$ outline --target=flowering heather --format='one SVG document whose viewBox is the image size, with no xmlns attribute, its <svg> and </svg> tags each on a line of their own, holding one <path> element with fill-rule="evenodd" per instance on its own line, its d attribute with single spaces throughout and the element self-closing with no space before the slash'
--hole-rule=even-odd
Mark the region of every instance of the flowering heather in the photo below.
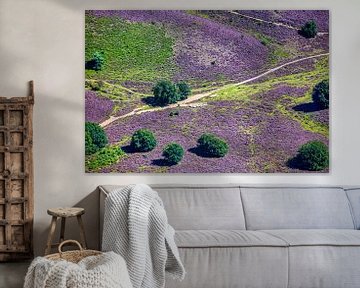
<svg viewBox="0 0 360 288">
<path fill-rule="evenodd" d="M 315 111 L 312 115 L 313 119 L 318 122 L 327 125 L 329 125 L 329 109 L 323 109 L 325 110 Z"/>
<path fill-rule="evenodd" d="M 124 10 L 120 11 L 113 10 L 93 11 L 93 15 L 100 17 L 119 17 L 130 21 L 139 22 L 160 23 L 166 27 L 170 35 L 177 39 L 175 46 L 175 60 L 181 71 L 175 75 L 175 80 L 182 79 L 200 78 L 204 80 L 216 80 L 217 78 L 225 76 L 232 79 L 243 78 L 254 74 L 257 70 L 261 69 L 266 62 L 268 51 L 257 39 L 252 36 L 226 26 L 204 18 L 189 14 L 184 11 L 164 10 L 149 11 L 137 10 Z"/>
<path fill-rule="evenodd" d="M 315 21 L 320 32 L 329 32 L 329 10 L 278 10 L 279 17 L 279 21 L 296 27 L 300 27 L 310 20 L 314 20 Z"/>
<path fill-rule="evenodd" d="M 107 118 L 111 113 L 114 105 L 112 101 L 104 97 L 98 97 L 94 91 L 85 90 L 85 121 L 88 122 L 95 122 L 99 123 Z"/>
<path fill-rule="evenodd" d="M 320 31 L 324 32 L 328 32 L 329 28 L 329 10 L 238 10 L 237 12 L 241 13 L 241 14 L 261 19 L 267 21 L 272 22 L 283 23 L 295 27 L 299 28 L 305 23 L 310 20 L 315 20 L 317 24 Z"/>
<path fill-rule="evenodd" d="M 267 80 L 272 79 L 273 79 L 288 75 L 295 75 L 299 73 L 310 72 L 315 70 L 316 68 L 315 66 L 319 59 L 310 59 L 288 66 L 287 66 L 274 72 L 263 77 L 251 83 L 262 83 Z"/>
<path fill-rule="evenodd" d="M 290 172 L 295 171 L 285 165 L 289 156 L 294 155 L 300 146 L 308 141 L 316 139 L 327 143 L 327 138 L 312 132 L 304 130 L 299 122 L 293 120 L 279 111 L 273 110 L 277 100 L 283 95 L 289 95 L 293 97 L 301 97 L 305 90 L 301 88 L 285 86 L 278 87 L 266 93 L 254 96 L 251 102 L 246 105 L 237 101 L 223 101 L 211 102 L 206 106 L 195 108 L 177 108 L 179 116 L 169 116 L 171 110 L 166 110 L 155 112 L 145 113 L 121 120 L 106 129 L 110 142 L 115 143 L 122 139 L 129 138 L 136 129 L 147 128 L 154 132 L 159 145 L 152 151 L 148 153 L 130 153 L 128 158 L 123 159 L 117 164 L 104 169 L 103 172 L 171 172 L 175 173 L 182 172 L 194 173 L 215 172 Z M 197 139 L 205 132 L 213 133 L 226 140 L 229 145 L 229 153 L 223 158 L 204 158 L 196 154 Z M 185 148 L 185 154 L 180 164 L 169 167 L 161 166 L 162 150 L 169 142 L 177 142 Z M 259 103 L 262 98 L 267 100 Z"/>
<path fill-rule="evenodd" d="M 249 33 L 259 37 L 267 37 L 271 43 L 268 44 L 280 44 L 286 46 L 282 48 L 289 53 L 288 58 L 291 56 L 304 55 L 322 50 L 329 51 L 329 39 L 328 35 L 317 36 L 316 39 L 309 40 L 300 35 L 297 30 L 291 29 L 284 27 L 260 22 L 233 14 L 225 10 L 223 11 L 203 11 L 207 16 L 216 21 L 232 27 L 240 31 Z M 290 25 L 295 23 L 289 23 L 290 20 L 285 19 L 280 19 L 282 16 L 274 17 L 274 15 L 279 15 L 277 12 L 269 10 L 262 10 L 258 11 L 252 10 L 240 10 L 236 12 L 268 21 L 273 21 Z M 289 11 L 289 19 L 295 12 L 300 14 L 302 13 L 296 10 L 294 11 Z M 303 16 L 304 19 L 311 20 L 306 18 L 308 16 Z M 327 23 L 324 19 L 323 26 Z M 324 28 L 324 32 L 329 31 Z M 306 21 L 299 26 L 300 28 Z"/>
</svg>

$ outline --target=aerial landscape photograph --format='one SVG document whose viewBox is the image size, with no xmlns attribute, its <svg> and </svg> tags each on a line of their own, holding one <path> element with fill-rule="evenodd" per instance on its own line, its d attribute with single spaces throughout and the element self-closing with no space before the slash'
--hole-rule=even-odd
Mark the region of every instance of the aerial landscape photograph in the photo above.
<svg viewBox="0 0 360 288">
<path fill-rule="evenodd" d="M 86 10 L 85 18 L 85 171 L 89 173 L 330 173 L 329 113 L 330 104 L 329 89 L 329 10 Z"/>
</svg>

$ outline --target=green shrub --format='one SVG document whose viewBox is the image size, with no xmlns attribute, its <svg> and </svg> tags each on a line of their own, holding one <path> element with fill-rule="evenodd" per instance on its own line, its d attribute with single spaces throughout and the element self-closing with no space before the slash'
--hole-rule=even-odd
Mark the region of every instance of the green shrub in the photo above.
<svg viewBox="0 0 360 288">
<path fill-rule="evenodd" d="M 107 146 L 91 156 L 90 157 L 86 162 L 86 166 L 88 170 L 97 170 L 97 169 L 111 165 L 115 163 L 125 154 L 122 149 L 118 146 Z"/>
<path fill-rule="evenodd" d="M 310 141 L 300 147 L 297 154 L 294 158 L 290 160 L 289 165 L 302 170 L 315 171 L 319 171 L 329 167 L 329 154 L 328 147 L 323 143 L 319 141 Z"/>
<path fill-rule="evenodd" d="M 225 140 L 221 138 L 209 133 L 204 133 L 198 140 L 198 148 L 203 155 L 209 157 L 221 157 L 225 156 L 228 152 L 228 145 Z"/>
<path fill-rule="evenodd" d="M 162 155 L 169 164 L 172 165 L 178 164 L 182 159 L 184 154 L 184 150 L 182 146 L 176 143 L 171 143 L 167 145 L 166 146 L 163 151 Z"/>
<path fill-rule="evenodd" d="M 318 31 L 316 22 L 312 20 L 307 22 L 301 27 L 300 34 L 306 38 L 313 38 L 317 35 Z"/>
<path fill-rule="evenodd" d="M 165 80 L 161 80 L 153 87 L 154 101 L 155 104 L 160 106 L 164 106 L 170 104 L 176 103 L 178 101 L 178 97 L 177 88 L 172 82 Z"/>
<path fill-rule="evenodd" d="M 178 100 L 182 100 L 187 99 L 188 95 L 190 95 L 191 91 L 191 90 L 188 84 L 182 81 L 176 84 L 178 91 Z"/>
<path fill-rule="evenodd" d="M 99 71 L 101 70 L 105 62 L 104 56 L 103 52 L 98 52 L 98 51 L 94 53 L 92 59 L 86 62 L 86 69 L 92 70 Z"/>
<path fill-rule="evenodd" d="M 90 122 L 86 122 L 85 125 L 85 152 L 87 156 L 96 152 L 107 145 L 108 143 L 108 139 L 106 134 L 104 130 L 99 124 Z"/>
<path fill-rule="evenodd" d="M 91 137 L 89 133 L 85 133 L 85 153 L 86 155 L 90 155 L 94 153 L 99 150 L 97 146 L 93 144 Z"/>
<path fill-rule="evenodd" d="M 329 80 L 323 80 L 314 87 L 312 96 L 313 100 L 314 103 L 318 106 L 323 109 L 325 109 L 329 108 Z"/>
<path fill-rule="evenodd" d="M 164 80 L 160 80 L 162 81 L 157 82 L 155 86 L 153 88 L 154 100 L 154 104 L 160 106 L 164 106 L 170 104 L 177 103 L 175 102 L 180 101 L 186 99 L 191 92 L 189 85 L 184 82 L 180 82 L 176 84 L 174 84 L 170 81 Z"/>
<path fill-rule="evenodd" d="M 89 87 L 91 90 L 96 91 L 101 91 L 104 86 L 104 81 L 100 80 L 101 81 L 93 81 L 89 80 L 91 81 L 86 81 L 86 87 Z"/>
<path fill-rule="evenodd" d="M 131 147 L 136 151 L 141 152 L 145 152 L 153 150 L 156 147 L 157 143 L 156 139 L 154 135 L 150 130 L 146 129 L 138 129 L 132 136 L 131 143 Z"/>
</svg>

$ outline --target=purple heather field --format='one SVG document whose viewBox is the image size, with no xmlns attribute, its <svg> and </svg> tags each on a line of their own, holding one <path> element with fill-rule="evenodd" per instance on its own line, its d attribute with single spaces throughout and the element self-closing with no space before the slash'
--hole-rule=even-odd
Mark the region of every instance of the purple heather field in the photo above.
<svg viewBox="0 0 360 288">
<path fill-rule="evenodd" d="M 112 111 L 114 105 L 113 101 L 110 100 L 104 97 L 99 97 L 94 91 L 90 91 L 86 90 L 85 95 L 85 121 L 88 122 L 95 122 L 99 123 L 102 121 L 107 119 L 110 115 Z"/>
<path fill-rule="evenodd" d="M 176 63 L 180 70 L 174 77 L 174 79 L 186 79 L 199 78 L 203 80 L 214 80 L 219 74 L 224 75 L 230 79 L 244 79 L 265 65 L 268 49 L 252 36 L 212 20 L 188 14 L 183 11 L 171 11 L 161 10 L 137 11 L 131 10 L 123 11 L 111 10 L 109 11 L 93 11 L 94 15 L 98 17 L 118 17 L 133 22 L 160 23 L 165 26 L 171 35 L 178 40 L 174 48 L 174 56 Z M 215 60 L 215 65 L 210 63 Z"/>
<path fill-rule="evenodd" d="M 119 145 L 125 153 L 118 160 L 90 169 L 86 167 L 86 172 L 107 173 L 307 173 L 312 172 L 288 166 L 288 161 L 297 154 L 300 147 L 307 142 L 317 140 L 329 146 L 329 109 L 320 109 L 312 101 L 312 92 L 316 84 L 329 78 L 329 11 L 321 10 L 236 10 L 226 11 L 203 10 L 199 11 L 151 10 L 92 10 L 86 12 L 86 59 L 90 61 L 92 53 L 102 51 L 105 56 L 104 68 L 100 71 L 86 71 L 86 80 L 107 84 L 92 90 L 87 86 L 85 96 L 85 121 L 97 123 L 104 127 L 110 146 Z M 153 96 L 152 87 L 161 79 L 187 82 L 192 89 L 185 105 L 168 107 L 152 107 L 148 101 Z M 197 150 L 197 140 L 204 133 L 211 133 L 225 140 L 229 148 L 226 156 L 218 158 L 205 157 Z M 130 145 L 131 137 L 135 131 L 146 127 L 153 132 L 157 141 L 156 147 L 150 152 L 134 152 Z M 166 145 L 174 142 L 180 144 L 186 153 L 177 165 L 170 165 L 163 159 L 162 152 Z M 319 33 L 315 38 L 306 38 L 297 31 L 309 20 L 315 20 Z M 146 62 L 146 55 L 151 58 L 152 65 L 158 65 L 158 76 Z M 299 59 L 300 61 L 275 70 L 279 66 Z M 94 161 L 96 155 L 86 156 L 86 161 Z M 152 39 L 141 33 L 141 29 L 152 35 Z M 117 43 L 122 43 L 124 51 L 118 51 Z M 138 55 L 137 59 L 127 59 L 128 55 Z M 245 84 L 240 83 L 254 77 L 258 77 Z M 316 173 L 328 173 L 326 168 Z M 155 48 L 148 47 L 146 43 L 151 43 Z"/>
</svg>

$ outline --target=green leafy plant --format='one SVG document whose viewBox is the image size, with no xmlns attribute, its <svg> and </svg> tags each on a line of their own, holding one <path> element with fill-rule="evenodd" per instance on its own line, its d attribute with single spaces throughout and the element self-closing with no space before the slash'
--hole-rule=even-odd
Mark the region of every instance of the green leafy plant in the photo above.
<svg viewBox="0 0 360 288">
<path fill-rule="evenodd" d="M 132 136 L 131 142 L 131 146 L 135 151 L 142 152 L 147 152 L 152 150 L 156 147 L 157 143 L 156 139 L 154 135 L 150 130 L 146 129 L 138 129 Z"/>
<path fill-rule="evenodd" d="M 323 109 L 325 109 L 329 108 L 329 80 L 323 80 L 314 87 L 312 95 L 313 102 L 318 106 Z"/>
<path fill-rule="evenodd" d="M 325 169 L 329 167 L 329 154 L 328 147 L 323 143 L 319 141 L 310 141 L 300 147 L 297 154 L 294 158 L 290 159 L 288 163 L 290 167 L 297 168 L 302 170 L 315 171 L 319 171 Z"/>
<path fill-rule="evenodd" d="M 154 100 L 155 104 L 160 106 L 164 106 L 170 104 L 176 103 L 178 100 L 177 88 L 176 87 L 173 83 L 167 80 L 162 80 L 158 82 L 157 83 L 153 88 Z"/>
<path fill-rule="evenodd" d="M 113 164 L 118 162 L 121 157 L 125 155 L 125 152 L 118 146 L 107 146 L 89 157 L 86 162 L 86 166 L 88 170 L 97 170 L 103 167 L 105 167 Z"/>
<path fill-rule="evenodd" d="M 166 145 L 163 151 L 162 155 L 169 164 L 172 165 L 178 164 L 182 159 L 184 155 L 184 150 L 182 146 L 176 143 L 171 143 L 167 145 Z"/>
<path fill-rule="evenodd" d="M 186 83 L 182 81 L 176 84 L 176 85 L 178 92 L 178 100 L 182 100 L 187 99 L 188 95 L 192 94 L 191 93 L 191 90 L 189 85 Z"/>
<path fill-rule="evenodd" d="M 99 124 L 91 122 L 86 122 L 85 125 L 85 151 L 86 155 L 89 155 L 95 153 L 108 144 L 108 139 L 106 134 L 104 130 Z"/>
<path fill-rule="evenodd" d="M 201 135 L 197 142 L 198 144 L 197 148 L 198 148 L 202 155 L 209 157 L 221 157 L 225 156 L 228 152 L 228 146 L 227 142 L 223 139 L 213 134 L 209 133 L 204 133 L 206 134 Z"/>
<path fill-rule="evenodd" d="M 312 20 L 307 22 L 301 27 L 300 34 L 306 38 L 313 38 L 317 35 L 318 31 L 316 22 Z"/>
<path fill-rule="evenodd" d="M 154 100 L 154 104 L 159 106 L 163 106 L 175 103 L 182 100 L 186 99 L 191 92 L 191 90 L 188 84 L 184 82 L 180 82 L 176 84 L 175 84 L 170 81 L 166 80 L 162 80 L 156 83 L 156 84 L 153 88 Z"/>
<path fill-rule="evenodd" d="M 86 69 L 98 71 L 102 70 L 102 68 L 105 62 L 105 60 L 103 52 L 96 51 L 93 55 L 92 59 L 86 62 Z"/>
</svg>

